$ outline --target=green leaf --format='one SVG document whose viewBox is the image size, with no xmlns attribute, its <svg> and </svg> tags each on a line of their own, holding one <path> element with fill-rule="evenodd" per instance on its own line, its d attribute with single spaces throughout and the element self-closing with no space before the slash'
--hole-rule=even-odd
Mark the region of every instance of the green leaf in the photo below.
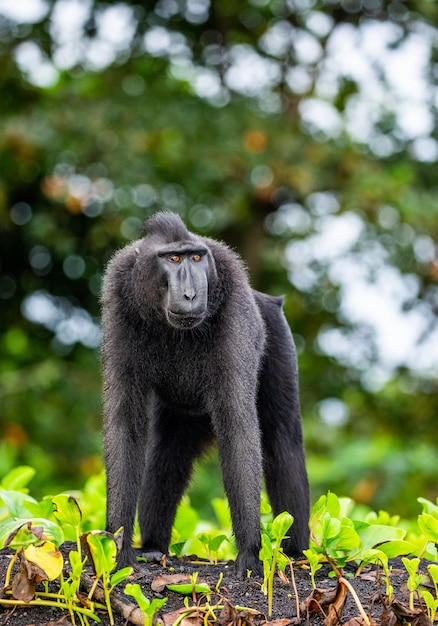
<svg viewBox="0 0 438 626">
<path fill-rule="evenodd" d="M 53 501 L 51 496 L 45 496 L 41 501 L 37 503 L 29 501 L 26 501 L 23 503 L 28 512 L 34 517 L 40 517 L 50 519 L 53 517 Z"/>
<path fill-rule="evenodd" d="M 179 558 L 182 554 L 184 547 L 186 543 L 186 539 L 184 541 L 172 543 L 169 547 L 169 554 L 173 554 Z"/>
<path fill-rule="evenodd" d="M 343 550 L 344 552 L 348 552 L 351 550 L 357 550 L 361 547 L 361 542 L 357 533 L 351 520 L 345 517 L 341 521 L 341 525 L 339 531 L 339 536 L 337 545 L 339 550 Z"/>
<path fill-rule="evenodd" d="M 261 538 L 261 548 L 259 553 L 259 557 L 261 561 L 265 562 L 266 561 L 270 562 L 272 559 L 272 552 L 273 554 L 272 546 L 270 538 L 266 533 L 262 533 Z"/>
<path fill-rule="evenodd" d="M 211 538 L 210 539 L 208 544 L 211 551 L 216 552 L 217 552 L 222 544 L 227 538 L 225 535 L 221 534 Z"/>
<path fill-rule="evenodd" d="M 59 525 L 48 520 L 39 518 L 31 519 L 21 519 L 11 520 L 1 524 L 0 531 L 0 549 L 6 547 L 10 547 L 14 549 L 21 549 L 33 544 L 40 544 L 49 541 L 53 542 L 56 546 L 60 546 L 64 540 L 63 532 Z"/>
<path fill-rule="evenodd" d="M 4 476 L 1 482 L 1 487 L 7 490 L 14 490 L 16 491 L 23 490 L 36 474 L 36 471 L 32 466 L 19 466 L 12 469 Z"/>
<path fill-rule="evenodd" d="M 322 535 L 323 543 L 326 543 L 332 539 L 338 537 L 340 530 L 341 526 L 341 522 L 336 518 L 332 518 L 328 512 L 324 514 L 322 522 Z"/>
<path fill-rule="evenodd" d="M 231 516 L 229 507 L 228 502 L 226 498 L 214 498 L 210 501 L 221 529 L 231 529 L 232 527 Z"/>
<path fill-rule="evenodd" d="M 11 490 L 0 489 L 0 498 L 12 517 L 17 518 L 28 518 L 29 511 L 26 506 L 26 503 L 38 504 L 36 500 L 30 496 L 22 492 Z"/>
<path fill-rule="evenodd" d="M 404 540 L 395 540 L 386 542 L 379 545 L 379 550 L 385 554 L 389 558 L 395 558 L 399 556 L 411 554 L 415 552 L 415 546 L 411 542 Z"/>
<path fill-rule="evenodd" d="M 309 522 L 309 526 L 312 527 L 317 523 L 321 516 L 325 508 L 326 495 L 322 495 L 315 503 L 312 508 L 310 514 Z"/>
<path fill-rule="evenodd" d="M 72 573 L 74 577 L 79 578 L 82 573 L 85 561 L 82 561 L 81 556 L 77 550 L 71 550 L 69 553 L 69 561 L 72 569 Z"/>
<path fill-rule="evenodd" d="M 416 500 L 421 504 L 422 504 L 423 509 L 423 513 L 434 514 L 438 516 L 438 503 L 436 504 L 427 499 L 421 497 Z"/>
<path fill-rule="evenodd" d="M 438 543 L 438 518 L 431 514 L 423 513 L 418 518 L 418 524 L 422 533 L 425 535 L 428 540 L 434 543 Z"/>
<path fill-rule="evenodd" d="M 306 557 L 308 560 L 311 567 L 314 568 L 319 564 L 321 558 L 324 558 L 319 554 L 312 549 L 308 549 L 303 551 L 303 553 Z"/>
<path fill-rule="evenodd" d="M 332 492 L 328 492 L 327 496 L 325 509 L 329 513 L 331 517 L 340 517 L 341 505 L 338 496 Z"/>
<path fill-rule="evenodd" d="M 130 583 L 125 586 L 124 593 L 127 595 L 134 597 L 138 605 L 143 612 L 146 613 L 148 612 L 151 602 L 143 593 L 138 583 L 132 584 Z"/>
<path fill-rule="evenodd" d="M 133 567 L 126 567 L 116 571 L 111 577 L 110 582 L 111 586 L 114 587 L 118 584 L 122 582 L 131 575 L 133 571 Z"/>
<path fill-rule="evenodd" d="M 433 563 L 433 564 L 428 565 L 427 569 L 435 585 L 438 585 L 438 564 Z"/>
<path fill-rule="evenodd" d="M 166 585 L 166 588 L 170 590 L 184 595 L 190 595 L 193 591 L 197 593 L 211 593 L 211 589 L 209 587 L 206 583 L 198 583 L 194 585 L 189 583 L 182 584 L 174 584 Z"/>
<path fill-rule="evenodd" d="M 277 515 L 274 519 L 272 523 L 271 531 L 272 535 L 277 541 L 277 542 L 281 542 L 284 537 L 292 525 L 294 520 L 293 516 L 289 512 L 285 511 Z"/>
<path fill-rule="evenodd" d="M 52 581 L 59 577 L 63 567 L 63 556 L 53 543 L 49 542 L 46 542 L 39 546 L 29 545 L 23 552 L 25 559 L 38 566 L 45 573 L 45 579 Z"/>
<path fill-rule="evenodd" d="M 362 563 L 380 563 L 385 566 L 387 565 L 388 561 L 388 556 L 381 550 L 374 549 L 370 549 L 360 553 L 360 558 Z"/>
<path fill-rule="evenodd" d="M 89 531 L 85 536 L 91 560 L 92 566 L 97 576 L 101 576 L 104 574 L 108 574 L 115 569 L 116 565 L 117 549 L 116 543 L 112 535 L 104 531 Z"/>
<path fill-rule="evenodd" d="M 197 512 L 190 504 L 190 501 L 186 495 L 178 507 L 172 531 L 172 543 L 184 541 L 196 534 L 196 529 L 199 522 L 199 516 Z"/>
<path fill-rule="evenodd" d="M 392 541 L 398 541 L 403 540 L 406 534 L 405 530 L 391 526 L 375 524 L 371 524 L 359 530 L 358 533 L 364 550 L 370 549 L 385 542 Z"/>
<path fill-rule="evenodd" d="M 277 553 L 277 569 L 280 571 L 284 571 L 290 561 L 288 557 L 282 552 Z"/>
<path fill-rule="evenodd" d="M 420 559 L 418 558 L 414 558 L 410 559 L 406 558 L 402 558 L 402 561 L 407 571 L 410 576 L 414 576 L 416 573 L 418 569 L 418 567 L 420 563 Z"/>
<path fill-rule="evenodd" d="M 76 499 L 69 495 L 65 494 L 60 494 L 53 498 L 54 509 L 53 513 L 57 520 L 62 524 L 67 524 L 76 527 L 80 526 L 82 518 L 82 514 Z"/>
</svg>

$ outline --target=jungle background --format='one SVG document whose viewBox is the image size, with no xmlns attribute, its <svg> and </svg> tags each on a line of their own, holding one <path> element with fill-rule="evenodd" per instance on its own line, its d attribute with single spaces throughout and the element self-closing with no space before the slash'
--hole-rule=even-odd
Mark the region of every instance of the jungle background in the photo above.
<svg viewBox="0 0 438 626">
<path fill-rule="evenodd" d="M 254 288 L 285 296 L 285 310 L 298 348 L 303 421 L 313 501 L 329 489 L 371 506 L 410 516 L 420 512 L 416 497 L 438 497 L 438 428 L 436 395 L 438 366 L 438 262 L 435 242 L 438 236 L 438 4 L 433 0 L 176 0 L 105 2 L 94 0 L 0 0 L 0 476 L 19 463 L 37 468 L 32 491 L 40 495 L 81 487 L 88 477 L 101 471 L 101 407 L 99 293 L 103 270 L 113 251 L 139 235 L 143 220 L 158 209 L 177 211 L 193 230 L 226 241 L 245 258 Z M 200 466 L 191 489 L 192 504 L 208 516 L 210 497 L 222 494 L 215 457 Z"/>
</svg>

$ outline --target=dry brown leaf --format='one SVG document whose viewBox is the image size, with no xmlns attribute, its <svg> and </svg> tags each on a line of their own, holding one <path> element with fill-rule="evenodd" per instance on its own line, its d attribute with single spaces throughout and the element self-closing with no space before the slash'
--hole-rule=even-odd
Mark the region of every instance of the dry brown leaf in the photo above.
<svg viewBox="0 0 438 626">
<path fill-rule="evenodd" d="M 164 590 L 165 586 L 169 584 L 178 584 L 184 582 L 190 582 L 190 577 L 186 574 L 164 574 L 159 576 L 158 576 L 153 580 L 151 584 L 151 588 L 153 591 L 158 593 Z"/>
<path fill-rule="evenodd" d="M 347 597 L 347 588 L 339 582 L 336 587 L 332 589 L 314 589 L 310 595 L 300 605 L 300 610 L 307 613 L 314 612 L 320 612 L 325 615 L 324 626 L 333 626 L 338 624 L 341 618 Z"/>
<path fill-rule="evenodd" d="M 11 586 L 12 595 L 14 599 L 26 602 L 30 602 L 35 597 L 35 585 L 45 578 L 43 571 L 36 565 L 26 560 L 20 550 L 20 561 L 19 570 L 15 575 L 12 581 Z"/>
<path fill-rule="evenodd" d="M 394 624 L 403 624 L 407 622 L 413 626 L 433 626 L 431 620 L 423 610 L 417 608 L 411 609 L 405 604 L 395 599 L 394 598 L 387 612 L 392 611 L 398 620 Z M 385 626 L 392 626 L 393 625 L 386 621 Z"/>
<path fill-rule="evenodd" d="M 308 597 L 304 601 L 300 603 L 300 611 L 308 613 L 309 612 L 324 612 L 324 607 L 325 607 L 333 602 L 336 596 L 337 588 L 331 589 L 314 589 Z"/>
<path fill-rule="evenodd" d="M 372 571 L 370 572 L 366 572 L 362 574 L 361 574 L 357 577 L 361 580 L 376 583 L 377 573 L 376 571 Z"/>
<path fill-rule="evenodd" d="M 396 614 L 390 609 L 392 608 L 385 608 L 385 610 L 381 613 L 380 620 L 380 625 L 383 626 L 402 626 L 402 625 Z"/>
<path fill-rule="evenodd" d="M 340 622 L 347 597 L 348 591 L 347 587 L 342 584 L 338 583 L 336 590 L 336 594 L 334 600 L 330 604 L 328 608 L 328 613 L 324 621 L 324 626 L 334 626 Z"/>
<path fill-rule="evenodd" d="M 225 600 L 224 603 L 224 607 L 220 613 L 218 617 L 217 622 L 218 626 L 226 626 L 229 624 L 234 624 L 236 615 L 236 610 L 229 602 Z"/>
<path fill-rule="evenodd" d="M 12 597 L 16 600 L 27 602 L 29 602 L 34 599 L 35 593 L 35 583 L 27 578 L 26 574 L 21 572 L 21 571 L 14 576 L 11 585 Z"/>
</svg>

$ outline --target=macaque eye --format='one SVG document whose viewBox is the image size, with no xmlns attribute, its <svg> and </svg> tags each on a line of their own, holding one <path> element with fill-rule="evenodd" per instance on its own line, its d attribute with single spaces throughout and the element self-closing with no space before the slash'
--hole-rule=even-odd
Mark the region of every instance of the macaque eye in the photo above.
<svg viewBox="0 0 438 626">
<path fill-rule="evenodd" d="M 173 263 L 179 263 L 181 261 L 181 257 L 178 255 L 172 255 L 168 257 L 168 260 Z"/>
<path fill-rule="evenodd" d="M 196 254 L 191 257 L 193 261 L 197 262 L 201 261 L 201 255 L 197 254 Z"/>
</svg>

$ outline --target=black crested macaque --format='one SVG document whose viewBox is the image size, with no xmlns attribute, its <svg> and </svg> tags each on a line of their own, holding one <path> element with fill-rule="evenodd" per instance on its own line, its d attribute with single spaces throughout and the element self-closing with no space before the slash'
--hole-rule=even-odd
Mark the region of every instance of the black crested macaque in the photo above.
<svg viewBox="0 0 438 626">
<path fill-rule="evenodd" d="M 145 222 L 145 237 L 128 245 L 115 254 L 107 267 L 103 289 L 104 448 L 107 480 L 107 530 L 113 532 L 123 525 L 124 536 L 118 564 L 122 566 L 135 563 L 135 554 L 131 546 L 134 519 L 137 506 L 143 551 L 148 554 L 167 553 L 177 506 L 189 482 L 194 461 L 215 439 L 218 446 L 225 492 L 228 498 L 238 552 L 237 571 L 244 576 L 248 570 L 260 575 L 260 493 L 263 472 L 274 515 L 289 510 L 295 521 L 283 546 L 287 554 L 298 557 L 308 544 L 309 489 L 305 464 L 299 403 L 296 355 L 292 336 L 282 312 L 282 299 L 251 290 L 243 263 L 236 254 L 223 243 L 190 233 L 177 214 L 162 211 Z"/>
</svg>

